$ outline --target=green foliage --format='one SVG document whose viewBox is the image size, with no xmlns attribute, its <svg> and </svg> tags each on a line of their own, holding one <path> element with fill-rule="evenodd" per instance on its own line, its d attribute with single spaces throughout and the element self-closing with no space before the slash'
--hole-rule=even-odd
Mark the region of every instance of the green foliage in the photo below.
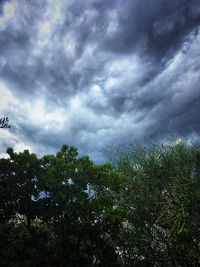
<svg viewBox="0 0 200 267">
<path fill-rule="evenodd" d="M 200 247 L 200 222 L 199 218 L 200 202 L 200 147 L 199 143 L 190 144 L 182 140 L 172 139 L 161 143 L 151 142 L 145 145 L 110 147 L 105 150 L 106 155 L 111 164 L 96 165 L 86 156 L 78 158 L 78 152 L 76 148 L 64 145 L 56 155 L 46 155 L 39 159 L 28 151 L 16 154 L 10 147 L 7 151 L 11 158 L 5 159 L 0 159 L 0 267 L 28 267 L 101 266 L 200 266 L 200 259 L 199 255 Z"/>
<path fill-rule="evenodd" d="M 14 153 L 12 149 L 8 149 L 10 159 L 0 159 L 0 168 L 1 174 L 0 179 L 1 201 L 0 213 L 1 217 L 0 231 L 1 237 L 1 266 L 105 266 L 118 266 L 118 256 L 115 250 L 115 233 L 117 233 L 121 223 L 121 211 L 115 207 L 116 198 L 114 196 L 122 190 L 121 183 L 125 176 L 112 171 L 110 164 L 96 166 L 87 156 L 79 158 L 76 148 L 64 145 L 56 155 L 47 155 L 40 159 L 26 151 L 18 154 Z"/>
<path fill-rule="evenodd" d="M 122 265 L 129 266 L 200 266 L 199 246 L 200 226 L 199 216 L 200 204 L 200 169 L 199 144 L 189 144 L 183 140 L 171 138 L 163 143 L 158 143 L 151 142 L 144 146 L 124 146 L 108 148 L 105 151 L 108 158 L 114 159 L 114 167 L 116 171 L 121 171 L 125 173 L 127 177 L 126 184 L 122 193 L 121 192 L 120 206 L 128 209 L 124 226 L 120 230 L 119 246 L 122 252 L 121 257 Z"/>
</svg>

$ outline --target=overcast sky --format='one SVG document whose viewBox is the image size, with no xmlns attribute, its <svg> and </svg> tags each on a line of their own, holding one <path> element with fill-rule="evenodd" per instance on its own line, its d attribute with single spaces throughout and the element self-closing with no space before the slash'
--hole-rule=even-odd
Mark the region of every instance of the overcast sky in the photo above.
<svg viewBox="0 0 200 267">
<path fill-rule="evenodd" d="M 114 144 L 142 142 L 146 137 L 154 135 L 161 138 L 173 133 L 192 138 L 198 138 L 200 130 L 200 0 L 194 0 L 16 0 L 4 1 L 0 0 L 0 117 L 8 116 L 10 121 L 11 129 L 0 129 L 0 153 L 4 153 L 7 147 L 11 146 L 18 151 L 28 148 L 39 155 L 46 153 L 55 153 L 63 143 L 77 146 L 82 154 L 89 154 L 94 161 L 100 162 L 102 158 L 101 150 L 105 145 Z"/>
</svg>

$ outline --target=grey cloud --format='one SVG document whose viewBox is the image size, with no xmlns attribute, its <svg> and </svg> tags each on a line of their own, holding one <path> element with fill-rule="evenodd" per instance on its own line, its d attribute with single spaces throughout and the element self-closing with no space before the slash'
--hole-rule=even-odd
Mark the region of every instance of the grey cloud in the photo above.
<svg viewBox="0 0 200 267">
<path fill-rule="evenodd" d="M 46 5 L 35 2 L 24 2 L 17 4 L 18 18 L 16 23 L 18 27 L 14 25 L 8 26 L 0 36 L 1 45 L 0 49 L 6 59 L 6 63 L 1 70 L 1 77 L 6 77 L 6 79 L 15 82 L 15 86 L 18 91 L 33 91 L 37 90 L 38 84 L 42 83 L 48 90 L 62 96 L 72 94 L 87 87 L 91 82 L 94 77 L 103 71 L 103 65 L 96 62 L 100 57 L 102 51 L 108 51 L 116 53 L 129 53 L 141 51 L 146 54 L 148 61 L 152 57 L 156 59 L 166 57 L 168 53 L 175 51 L 185 36 L 199 24 L 200 20 L 200 6 L 198 0 L 186 1 L 158 1 L 154 0 L 152 5 L 152 1 L 127 1 L 126 4 L 121 1 L 89 1 L 85 3 L 77 1 L 63 7 L 64 22 L 58 23 L 54 32 L 49 41 L 50 43 L 45 46 L 39 57 L 33 55 L 33 50 L 37 45 L 37 38 L 38 22 L 43 20 L 42 16 L 48 6 L 45 0 Z M 70 33 L 74 35 L 75 41 L 75 56 L 73 59 L 67 58 L 64 49 L 64 40 L 66 33 Z M 74 64 L 83 57 L 84 51 L 91 45 L 97 45 L 93 52 L 93 57 L 89 64 L 84 66 L 78 65 L 79 68 L 73 69 Z M 117 26 L 115 31 L 109 35 L 108 30 L 109 24 L 112 19 L 109 15 L 114 11 L 116 14 Z M 155 71 L 141 81 L 145 83 L 160 71 L 161 65 L 159 65 Z M 168 58 L 164 58 L 165 63 Z M 86 63 L 89 59 L 85 58 Z M 155 64 L 155 60 L 151 63 Z M 49 61 L 49 64 L 44 62 Z"/>
<path fill-rule="evenodd" d="M 88 153 L 99 159 L 98 151 L 107 143 L 133 142 L 142 140 L 145 136 L 156 134 L 163 136 L 169 133 L 177 132 L 184 135 L 199 134 L 199 82 L 200 56 L 198 46 L 200 42 L 199 26 L 200 20 L 200 5 L 198 0 L 176 0 L 130 1 L 115 0 L 61 1 L 60 10 L 54 10 L 53 1 L 20 1 L 10 0 L 16 7 L 16 15 L 0 31 L 0 81 L 4 81 L 18 100 L 18 104 L 12 104 L 4 110 L 12 119 L 14 125 L 11 131 L 13 138 L 12 144 L 18 140 L 24 140 L 33 147 L 41 154 L 55 151 L 64 143 L 78 146 L 82 153 Z M 62 117 L 63 125 L 57 127 L 57 118 L 47 121 L 43 117 L 41 121 L 32 121 L 29 112 L 23 108 L 22 101 L 30 103 L 31 99 L 36 102 L 41 98 L 45 105 L 44 113 L 49 116 L 59 108 L 63 109 Z M 6 1 L 1 3 L 1 9 Z M 27 105 L 34 110 L 34 106 Z"/>
<path fill-rule="evenodd" d="M 118 8 L 118 24 L 119 26 L 116 32 L 112 37 L 108 36 L 109 37 L 102 42 L 105 48 L 118 53 L 129 53 L 137 49 L 143 53 L 147 53 L 147 56 L 152 56 L 161 59 L 165 56 L 169 55 L 179 48 L 183 39 L 187 37 L 188 33 L 197 27 L 200 22 L 200 4 L 198 0 L 190 0 L 192 1 L 182 0 L 177 1 L 171 0 L 166 0 L 142 1 L 138 0 L 136 1 L 127 1 L 125 5 L 123 1 L 119 1 Z"/>
</svg>

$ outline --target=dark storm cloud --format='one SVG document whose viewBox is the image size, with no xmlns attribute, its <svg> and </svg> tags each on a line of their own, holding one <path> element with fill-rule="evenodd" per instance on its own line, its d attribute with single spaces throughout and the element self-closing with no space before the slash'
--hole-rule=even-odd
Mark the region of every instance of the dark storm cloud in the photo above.
<svg viewBox="0 0 200 267">
<path fill-rule="evenodd" d="M 141 52 L 152 60 L 159 58 L 165 62 L 169 59 L 163 57 L 169 54 L 174 53 L 188 33 L 196 27 L 200 21 L 200 15 L 199 0 L 186 1 L 182 0 L 161 1 L 156 0 L 152 1 L 138 1 L 87 1 L 83 3 L 82 1 L 73 1 L 66 5 L 63 4 L 64 11 L 61 13 L 64 17 L 64 22 L 57 23 L 49 40 L 52 45 L 50 48 L 48 43 L 43 48 L 41 56 L 33 56 L 33 48 L 37 46 L 38 39 L 37 32 L 41 26 L 37 24 L 40 21 L 47 5 L 41 4 L 37 1 L 27 2 L 25 1 L 19 4 L 15 3 L 17 15 L 17 21 L 12 23 L 6 27 L 0 36 L 0 48 L 2 53 L 6 59 L 6 63 L 1 70 L 1 76 L 16 83 L 16 87 L 20 90 L 37 90 L 38 83 L 43 83 L 48 90 L 56 91 L 63 96 L 63 91 L 68 94 L 81 90 L 90 83 L 94 75 L 102 71 L 102 64 L 98 67 L 94 57 L 89 67 L 86 62 L 84 66 L 79 65 L 79 71 L 77 68 L 73 70 L 74 63 L 80 59 L 88 45 L 94 44 L 98 47 L 93 51 L 94 55 L 102 50 L 118 53 L 122 53 Z M 73 58 L 67 58 L 64 52 L 63 47 L 64 37 L 68 32 L 74 35 L 75 41 L 75 54 Z M 154 73 L 150 73 L 148 80 L 159 71 L 162 65 L 158 65 Z M 44 63 L 47 57 L 50 64 Z M 32 60 L 31 64 L 28 59 Z"/>
<path fill-rule="evenodd" d="M 199 0 L 161 0 L 148 0 L 144 1 L 138 0 L 133 1 L 129 0 L 125 1 L 119 0 L 117 1 L 89 1 L 85 3 L 78 1 L 74 2 L 70 5 L 69 10 L 73 16 L 73 18 L 82 17 L 83 19 L 82 24 L 77 28 L 79 41 L 84 45 L 87 42 L 98 40 L 98 43 L 101 49 L 110 50 L 110 52 L 121 53 L 128 53 L 133 52 L 136 50 L 146 54 L 148 56 L 160 59 L 165 56 L 169 56 L 175 52 L 180 46 L 182 42 L 192 30 L 196 28 L 200 22 L 200 5 Z M 88 16 L 84 11 L 95 12 L 94 16 Z M 109 16 L 113 13 L 115 17 Z M 112 25 L 113 22 L 117 25 Z M 113 29 L 108 29 L 113 26 Z"/>
<path fill-rule="evenodd" d="M 19 13 L 17 18 L 7 24 L 2 30 L 0 34 L 0 50 L 5 62 L 1 67 L 0 76 L 1 77 L 11 83 L 12 87 L 18 94 L 22 93 L 23 97 L 26 93 L 31 94 L 41 89 L 47 90 L 50 97 L 54 97 L 55 93 L 59 97 L 68 96 L 77 92 L 77 90 L 82 90 L 89 83 L 101 64 L 101 60 L 90 59 L 84 53 L 85 49 L 84 38 L 90 43 L 89 35 L 86 32 L 91 25 L 91 21 L 87 21 L 84 16 L 76 18 L 79 13 L 69 6 L 68 12 L 70 19 L 64 17 L 64 22 L 57 21 L 48 25 L 48 16 L 45 16 L 45 6 L 40 6 L 36 3 L 33 4 L 24 2 L 25 8 L 20 8 L 17 2 L 13 2 L 15 5 L 15 12 L 22 12 L 21 17 Z M 69 39 L 66 41 L 70 44 L 72 36 L 74 36 L 74 54 L 72 57 L 69 50 L 69 55 L 64 51 L 65 47 L 65 37 L 69 32 Z M 45 29 L 43 29 L 44 33 L 40 33 L 41 27 L 45 26 L 45 22 L 52 32 L 49 36 L 45 36 Z M 32 10 L 40 12 L 36 15 Z M 59 15 L 64 16 L 64 11 Z M 27 17 L 27 11 L 31 17 Z M 84 26 L 86 29 L 84 33 Z M 86 21 L 83 23 L 82 20 Z"/>
<path fill-rule="evenodd" d="M 200 4 L 198 0 L 190 0 L 192 1 L 184 0 L 153 0 L 142 1 L 138 0 L 134 1 L 129 0 L 125 2 L 119 0 L 117 11 L 118 24 L 119 26 L 117 30 L 112 37 L 108 36 L 103 43 L 107 48 L 118 53 L 128 53 L 136 49 L 147 54 L 151 57 L 153 56 L 160 59 L 163 57 L 172 53 L 180 46 L 183 40 L 191 30 L 195 29 L 200 24 Z"/>
<path fill-rule="evenodd" d="M 0 86 L 4 85 L 4 90 L 12 93 L 17 100 L 3 109 L 12 119 L 15 123 L 11 131 L 11 145 L 15 142 L 27 142 L 40 153 L 51 151 L 58 148 L 62 143 L 76 144 L 84 152 L 100 157 L 96 153 L 107 143 L 135 142 L 141 140 L 146 136 L 156 134 L 161 136 L 175 132 L 185 135 L 198 135 L 200 130 L 198 116 L 199 112 L 200 56 L 200 35 L 199 31 L 200 17 L 200 0 L 108 0 L 96 0 L 78 1 L 70 0 L 20 1 L 0 1 Z M 8 104 L 11 96 L 7 92 Z M 25 106 L 21 105 L 23 99 Z"/>
</svg>

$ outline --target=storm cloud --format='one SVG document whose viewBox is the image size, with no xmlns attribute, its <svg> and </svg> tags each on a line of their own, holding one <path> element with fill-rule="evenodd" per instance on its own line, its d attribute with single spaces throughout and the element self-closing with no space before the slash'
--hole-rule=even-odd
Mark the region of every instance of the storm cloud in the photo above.
<svg viewBox="0 0 200 267">
<path fill-rule="evenodd" d="M 53 153 L 64 143 L 77 146 L 81 153 L 87 153 L 96 161 L 102 161 L 100 150 L 106 145 L 112 143 L 118 144 L 122 143 L 139 142 L 152 135 L 157 135 L 161 138 L 174 133 L 191 138 L 198 138 L 200 131 L 199 117 L 200 107 L 200 4 L 199 0 L 126 0 L 89 0 L 85 1 L 63 0 L 25 1 L 10 0 L 0 2 L 0 116 L 9 116 L 11 129 L 1 129 L 0 134 L 1 153 L 5 152 L 6 147 L 12 146 L 18 150 L 28 148 L 40 155 L 47 153 Z"/>
</svg>

